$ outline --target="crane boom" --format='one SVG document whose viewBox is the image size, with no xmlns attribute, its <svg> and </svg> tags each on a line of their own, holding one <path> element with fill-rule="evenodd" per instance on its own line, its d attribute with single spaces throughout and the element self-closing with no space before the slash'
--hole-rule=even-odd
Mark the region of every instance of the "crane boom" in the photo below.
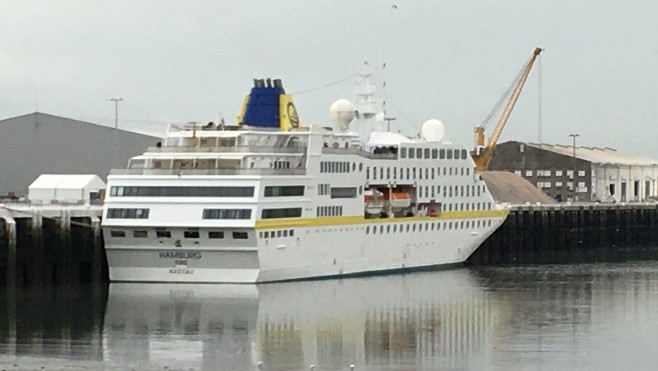
<svg viewBox="0 0 658 371">
<path fill-rule="evenodd" d="M 473 155 L 477 171 L 479 172 L 487 170 L 489 163 L 491 159 L 498 140 L 523 88 L 535 61 L 543 49 L 536 47 L 531 57 L 526 64 L 520 77 L 516 84 L 508 101 L 483 151 L 479 155 L 477 152 Z M 477 138 L 477 144 L 484 145 L 484 127 L 481 126 L 476 128 Z"/>
</svg>

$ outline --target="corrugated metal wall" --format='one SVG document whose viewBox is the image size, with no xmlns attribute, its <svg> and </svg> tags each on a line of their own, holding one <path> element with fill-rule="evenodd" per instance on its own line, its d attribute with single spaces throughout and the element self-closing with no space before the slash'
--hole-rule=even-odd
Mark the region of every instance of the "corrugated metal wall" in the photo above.
<svg viewBox="0 0 658 371">
<path fill-rule="evenodd" d="M 129 158 L 144 152 L 148 146 L 153 146 L 160 138 L 135 133 L 94 124 L 41 113 L 34 113 L 0 121 L 0 196 L 12 191 L 21 196 L 27 194 L 28 187 L 39 175 L 47 173 L 56 174 L 98 174 L 105 182 L 111 169 L 125 167 Z"/>
</svg>

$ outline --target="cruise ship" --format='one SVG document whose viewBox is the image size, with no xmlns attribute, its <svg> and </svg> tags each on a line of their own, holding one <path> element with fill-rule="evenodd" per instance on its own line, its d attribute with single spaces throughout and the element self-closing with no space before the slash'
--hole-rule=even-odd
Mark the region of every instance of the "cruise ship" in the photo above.
<svg viewBox="0 0 658 371">
<path fill-rule="evenodd" d="M 334 102 L 330 110 L 335 126 L 301 125 L 292 97 L 285 92 L 280 80 L 255 80 L 250 94 L 245 97 L 236 124 L 170 125 L 164 139 L 129 161 L 127 169 L 114 169 L 108 178 L 102 224 L 111 282 L 177 282 L 254 283 L 391 272 L 453 266 L 463 263 L 504 221 L 508 211 L 495 203 L 468 150 L 444 138 L 445 127 L 439 120 L 426 120 L 418 137 L 411 138 L 390 130 L 390 121 L 384 116 L 384 102 L 376 98 L 376 85 L 371 74 L 363 73 L 354 103 L 342 99 Z"/>
</svg>

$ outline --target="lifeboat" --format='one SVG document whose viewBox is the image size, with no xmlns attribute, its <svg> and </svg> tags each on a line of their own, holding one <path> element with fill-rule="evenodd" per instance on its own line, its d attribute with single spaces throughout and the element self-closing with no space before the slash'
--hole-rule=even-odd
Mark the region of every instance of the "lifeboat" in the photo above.
<svg viewBox="0 0 658 371">
<path fill-rule="evenodd" d="M 389 194 L 388 190 L 381 191 L 375 190 L 369 190 L 364 193 L 364 200 L 366 207 L 366 212 L 373 213 L 381 212 L 388 202 L 392 208 L 396 209 L 409 207 L 411 204 L 411 197 L 409 193 L 405 192 L 398 192 L 394 191 Z"/>
</svg>

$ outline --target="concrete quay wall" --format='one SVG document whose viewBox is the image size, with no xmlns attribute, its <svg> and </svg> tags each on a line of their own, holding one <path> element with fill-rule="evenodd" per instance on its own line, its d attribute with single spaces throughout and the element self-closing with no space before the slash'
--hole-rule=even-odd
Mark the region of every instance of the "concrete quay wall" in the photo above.
<svg viewBox="0 0 658 371">
<path fill-rule="evenodd" d="M 639 260 L 658 260 L 658 204 L 635 204 L 598 204 L 554 205 L 532 206 L 528 205 L 512 207 L 511 211 L 503 225 L 468 259 L 467 264 L 474 265 L 505 265 L 609 262 Z"/>
</svg>

